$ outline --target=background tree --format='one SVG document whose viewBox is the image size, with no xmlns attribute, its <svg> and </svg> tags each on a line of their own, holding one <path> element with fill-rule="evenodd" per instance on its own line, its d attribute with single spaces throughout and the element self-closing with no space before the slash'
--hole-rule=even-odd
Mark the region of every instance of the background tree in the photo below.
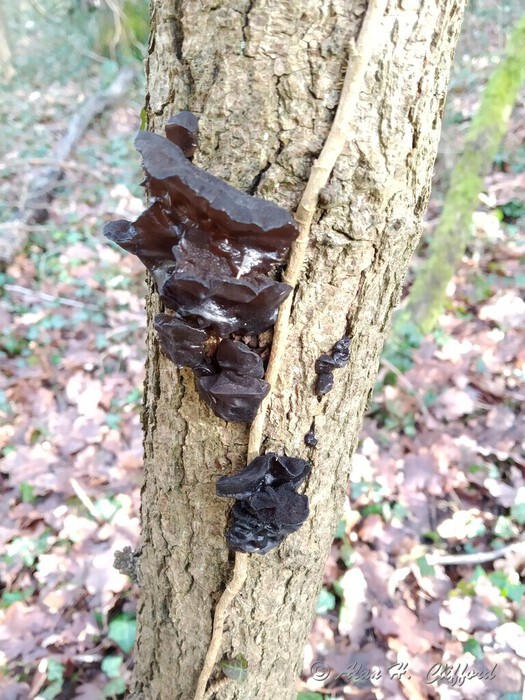
<svg viewBox="0 0 525 700">
<path fill-rule="evenodd" d="M 15 70 L 12 61 L 12 53 L 9 38 L 9 32 L 3 9 L 3 7 L 0 7 L 0 81 L 7 83 L 12 79 L 15 74 Z"/>
<path fill-rule="evenodd" d="M 446 301 L 446 289 L 464 253 L 471 235 L 472 219 L 483 185 L 483 181 L 493 162 L 509 121 L 520 90 L 525 81 L 525 16 L 523 16 L 512 31 L 503 60 L 493 72 L 483 94 L 479 108 L 473 119 L 466 137 L 463 151 L 453 171 L 438 225 L 430 241 L 429 254 L 422 268 L 418 271 L 405 308 L 397 316 L 393 327 L 397 335 L 402 335 L 407 323 L 415 325 L 421 333 L 430 333 L 437 323 Z"/>
<path fill-rule="evenodd" d="M 317 211 L 303 273 L 295 295 L 285 359 L 264 429 L 263 448 L 309 458 L 314 468 L 307 487 L 312 514 L 304 527 L 270 555 L 250 557 L 247 583 L 232 607 L 222 650 L 228 657 L 240 653 L 249 660 L 249 687 L 221 689 L 220 697 L 292 698 L 301 652 L 348 477 L 361 422 L 377 370 L 379 356 L 411 253 L 419 240 L 421 219 L 427 202 L 450 66 L 464 7 L 463 0 L 388 3 L 346 145 Z M 148 88 L 146 102 L 149 128 L 160 132 L 169 115 L 187 108 L 201 115 L 201 146 L 196 162 L 245 191 L 260 194 L 294 210 L 329 130 L 345 70 L 352 70 L 352 40 L 357 37 L 367 3 L 321 2 L 254 2 L 240 6 L 154 0 L 152 7 L 152 31 L 147 69 Z M 240 469 L 246 462 L 248 428 L 218 420 L 198 399 L 190 372 L 176 370 L 160 353 L 150 324 L 145 406 L 145 479 L 143 489 L 143 544 L 139 568 L 141 592 L 137 646 L 135 698 L 191 698 L 210 638 L 214 606 L 231 574 L 231 557 L 222 538 L 228 506 L 215 497 L 215 478 Z M 352 337 L 352 357 L 348 368 L 339 372 L 333 391 L 320 402 L 312 391 L 315 359 L 346 332 Z M 313 423 L 319 443 L 316 450 L 304 446 L 304 436 Z M 148 299 L 149 318 L 161 308 L 153 289 Z"/>
</svg>

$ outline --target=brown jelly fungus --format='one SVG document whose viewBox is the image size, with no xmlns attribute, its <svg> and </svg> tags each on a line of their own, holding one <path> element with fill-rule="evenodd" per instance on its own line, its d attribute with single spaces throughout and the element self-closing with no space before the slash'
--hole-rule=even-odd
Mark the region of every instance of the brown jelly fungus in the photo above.
<svg viewBox="0 0 525 700">
<path fill-rule="evenodd" d="M 179 367 L 197 368 L 204 364 L 204 344 L 208 337 L 206 332 L 195 328 L 182 320 L 168 314 L 162 313 L 156 315 L 154 319 L 154 327 L 157 332 L 162 350 L 171 361 Z"/>
<path fill-rule="evenodd" d="M 197 381 L 197 389 L 200 396 L 212 409 L 216 415 L 229 422 L 253 422 L 259 406 L 270 390 L 269 384 L 264 380 L 226 370 L 215 375 L 199 377 Z"/>
<path fill-rule="evenodd" d="M 176 115 L 169 118 L 164 129 L 168 140 L 177 145 L 183 152 L 186 157 L 191 158 L 194 154 L 198 146 L 198 119 L 192 112 L 184 111 Z"/>
<path fill-rule="evenodd" d="M 150 207 L 133 222 L 122 219 L 105 224 L 104 233 L 107 238 L 138 257 L 152 274 L 162 301 L 174 314 L 157 314 L 155 325 L 163 352 L 179 367 L 191 367 L 198 377 L 198 392 L 218 415 L 228 420 L 251 421 L 268 390 L 260 357 L 236 346 L 225 345 L 215 359 L 205 358 L 205 342 L 212 335 L 223 338 L 234 333 L 240 335 L 256 334 L 266 330 L 274 324 L 279 306 L 291 292 L 291 286 L 273 280 L 268 274 L 276 265 L 284 262 L 298 233 L 294 220 L 286 210 L 268 201 L 246 194 L 194 165 L 191 160 L 198 146 L 198 118 L 190 112 L 182 112 L 168 119 L 165 137 L 149 132 L 140 131 L 134 142 L 142 157 L 146 176 L 143 184 L 149 196 Z"/>
<path fill-rule="evenodd" d="M 321 397 L 328 393 L 333 387 L 334 381 L 333 370 L 344 367 L 348 363 L 350 352 L 350 338 L 344 335 L 340 340 L 335 343 L 330 354 L 323 354 L 316 360 L 315 369 L 317 376 L 315 387 L 315 392 L 317 396 Z"/>
<path fill-rule="evenodd" d="M 219 366 L 223 370 L 230 370 L 242 375 L 247 375 L 261 379 L 264 377 L 264 369 L 262 360 L 259 355 L 242 342 L 225 339 L 220 344 L 216 353 L 216 360 Z"/>
<path fill-rule="evenodd" d="M 318 444 L 318 440 L 315 435 L 314 425 L 312 423 L 312 425 L 307 433 L 305 434 L 304 439 L 305 444 L 309 447 L 314 447 Z"/>
<path fill-rule="evenodd" d="M 297 489 L 308 475 L 312 467 L 306 460 L 268 453 L 254 459 L 245 469 L 235 475 L 222 477 L 217 481 L 217 495 L 236 499 L 230 515 L 230 525 L 225 534 L 230 547 L 235 551 L 250 553 L 254 552 L 264 554 L 281 543 L 285 536 L 294 532 L 304 523 L 309 513 L 307 496 L 297 493 Z"/>
</svg>

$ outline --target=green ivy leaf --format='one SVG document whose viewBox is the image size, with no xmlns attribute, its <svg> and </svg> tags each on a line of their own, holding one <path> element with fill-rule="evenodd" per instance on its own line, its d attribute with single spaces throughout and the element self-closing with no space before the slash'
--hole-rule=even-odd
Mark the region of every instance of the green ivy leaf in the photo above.
<svg viewBox="0 0 525 700">
<path fill-rule="evenodd" d="M 343 539 L 345 536 L 346 525 L 345 520 L 340 520 L 334 534 L 334 539 Z"/>
<path fill-rule="evenodd" d="M 115 655 L 109 655 L 104 658 L 101 664 L 101 668 L 104 673 L 110 678 L 116 678 L 120 676 L 122 663 L 123 661 L 122 657 Z"/>
<path fill-rule="evenodd" d="M 470 638 L 463 643 L 463 647 L 464 651 L 470 653 L 477 659 L 482 659 L 484 655 L 483 649 L 477 640 L 473 638 Z"/>
<path fill-rule="evenodd" d="M 512 601 L 517 603 L 521 602 L 525 594 L 525 585 L 521 584 L 509 584 L 504 590 L 505 596 Z"/>
<path fill-rule="evenodd" d="M 134 616 L 129 613 L 121 613 L 109 622 L 108 637 L 113 641 L 126 653 L 130 653 L 134 644 L 136 633 L 136 621 Z"/>
<path fill-rule="evenodd" d="M 34 487 L 30 484 L 26 482 L 22 482 L 19 486 L 20 494 L 21 499 L 23 503 L 33 503 L 36 498 L 34 491 Z"/>
<path fill-rule="evenodd" d="M 525 503 L 517 503 L 511 507 L 511 517 L 520 524 L 525 524 Z"/>
<path fill-rule="evenodd" d="M 65 668 L 63 664 L 56 660 L 50 657 L 47 662 L 47 670 L 46 674 L 49 681 L 57 681 L 62 682 L 64 674 Z"/>
<path fill-rule="evenodd" d="M 221 662 L 221 666 L 224 673 L 227 677 L 237 682 L 245 682 L 248 676 L 248 662 L 240 653 L 233 659 L 223 659 Z"/>
<path fill-rule="evenodd" d="M 420 572 L 422 576 L 433 576 L 435 573 L 435 567 L 427 562 L 427 556 L 421 556 L 416 560 L 416 564 L 419 566 Z"/>
<path fill-rule="evenodd" d="M 62 681 L 58 682 L 58 681 L 52 683 L 39 693 L 39 697 L 45 700 L 53 700 L 59 696 L 62 690 L 63 683 Z"/>
<path fill-rule="evenodd" d="M 317 602 L 316 607 L 316 612 L 318 615 L 322 615 L 329 611 L 333 610 L 336 605 L 336 599 L 335 595 L 323 587 L 320 592 Z"/>
<path fill-rule="evenodd" d="M 125 693 L 126 689 L 126 685 L 125 681 L 121 678 L 114 678 L 104 687 L 103 692 L 103 697 L 114 697 Z"/>
</svg>

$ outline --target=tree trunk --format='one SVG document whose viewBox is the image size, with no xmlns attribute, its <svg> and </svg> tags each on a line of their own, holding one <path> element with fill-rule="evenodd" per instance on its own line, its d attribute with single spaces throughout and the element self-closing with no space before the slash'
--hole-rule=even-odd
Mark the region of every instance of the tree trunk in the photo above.
<svg viewBox="0 0 525 700">
<path fill-rule="evenodd" d="M 8 84 L 14 76 L 16 72 L 12 62 L 12 55 L 9 38 L 8 26 L 6 21 L 3 7 L 0 5 L 0 84 Z"/>
<path fill-rule="evenodd" d="M 307 485 L 311 514 L 305 525 L 270 554 L 250 556 L 247 581 L 228 616 L 221 654 L 248 659 L 248 680 L 242 685 L 231 684 L 217 693 L 219 699 L 292 700 L 325 562 L 340 513 L 364 412 L 375 380 L 380 353 L 412 251 L 419 240 L 422 214 L 426 208 L 451 62 L 464 8 L 464 0 L 392 0 L 383 22 L 346 147 L 338 161 L 314 223 L 306 265 L 295 297 L 285 361 L 266 422 L 263 449 L 309 459 L 314 466 Z M 200 115 L 201 143 L 195 162 L 240 188 L 295 210 L 312 165 L 329 131 L 346 68 L 352 70 L 351 41 L 357 37 L 367 2 L 342 0 L 249 0 L 238 2 L 153 0 L 150 54 L 147 63 L 149 128 L 159 132 L 170 115 L 187 108 Z M 179 370 L 160 354 L 150 319 L 161 307 L 153 290 L 147 300 L 150 321 L 145 406 L 145 474 L 142 499 L 143 543 L 139 567 L 140 593 L 134 698 L 191 700 L 211 634 L 214 606 L 231 575 L 232 559 L 223 536 L 229 504 L 215 496 L 215 479 L 245 466 L 248 427 L 222 422 L 198 399 L 191 371 Z M 346 333 L 352 337 L 352 357 L 346 369 L 336 370 L 335 388 L 321 401 L 313 393 L 315 359 Z M 319 442 L 316 449 L 305 447 L 304 438 L 313 421 Z"/>
</svg>

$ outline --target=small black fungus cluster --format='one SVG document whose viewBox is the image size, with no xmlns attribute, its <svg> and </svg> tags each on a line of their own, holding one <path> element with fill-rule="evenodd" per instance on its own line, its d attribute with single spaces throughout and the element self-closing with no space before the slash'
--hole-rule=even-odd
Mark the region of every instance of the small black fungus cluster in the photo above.
<svg viewBox="0 0 525 700">
<path fill-rule="evenodd" d="M 315 370 L 318 376 L 316 381 L 315 392 L 317 396 L 321 397 L 328 393 L 333 387 L 334 379 L 333 370 L 344 367 L 348 363 L 350 352 L 350 338 L 344 335 L 340 340 L 335 343 L 330 354 L 322 354 L 317 360 L 315 366 Z"/>
<path fill-rule="evenodd" d="M 275 454 L 270 452 L 256 458 L 239 473 L 219 478 L 217 484 L 217 495 L 237 499 L 231 511 L 231 523 L 225 534 L 227 541 L 232 549 L 239 552 L 264 554 L 281 543 L 285 536 L 294 532 L 305 522 L 309 513 L 307 496 L 297 493 L 297 489 L 310 473 L 311 465 L 305 460 Z"/>
<path fill-rule="evenodd" d="M 305 444 L 309 447 L 314 447 L 318 444 L 318 440 L 315 435 L 315 427 L 313 423 L 312 424 L 308 432 L 305 434 L 304 439 Z"/>
<path fill-rule="evenodd" d="M 220 343 L 218 357 L 211 356 L 217 340 L 234 334 L 240 337 L 265 331 L 274 324 L 279 306 L 291 292 L 291 286 L 272 280 L 268 275 L 275 265 L 284 261 L 299 232 L 289 212 L 268 201 L 248 195 L 195 166 L 190 160 L 198 145 L 198 119 L 190 112 L 182 112 L 169 120 L 166 126 L 166 138 L 150 132 L 139 132 L 135 144 L 142 156 L 146 178 L 144 182 L 151 205 L 135 222 L 121 220 L 110 222 L 103 228 L 105 236 L 138 257 L 151 273 L 163 303 L 175 314 L 158 314 L 154 320 L 163 353 L 179 367 L 190 367 L 196 375 L 199 394 L 217 415 L 229 421 L 251 422 L 270 387 L 262 378 L 264 373 L 260 355 L 235 339 L 235 345 Z"/>
</svg>

